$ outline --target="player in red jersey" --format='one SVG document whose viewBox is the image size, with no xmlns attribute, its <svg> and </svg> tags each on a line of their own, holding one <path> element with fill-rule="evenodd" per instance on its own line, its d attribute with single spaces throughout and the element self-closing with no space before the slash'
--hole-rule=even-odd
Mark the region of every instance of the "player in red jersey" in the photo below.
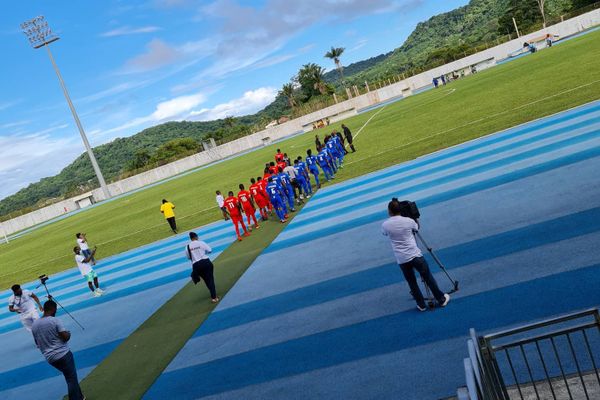
<svg viewBox="0 0 600 400">
<path fill-rule="evenodd" d="M 235 194 L 231 191 L 228 192 L 228 197 L 225 199 L 224 204 L 230 216 L 235 228 L 238 240 L 241 241 L 242 239 L 239 230 L 238 224 L 242 224 L 241 225 L 244 231 L 244 236 L 248 236 L 250 235 L 243 221 L 241 210 L 241 206 L 238 200 L 234 195 Z"/>
<path fill-rule="evenodd" d="M 282 162 L 278 162 L 276 166 L 278 172 L 281 167 L 281 170 L 285 169 L 288 165 L 285 161 L 280 161 Z"/>
<path fill-rule="evenodd" d="M 249 189 L 250 192 L 254 201 L 258 207 L 263 221 L 268 219 L 267 213 L 268 207 L 268 201 L 265 199 L 264 194 L 265 192 L 261 184 L 257 182 L 254 178 L 251 178 L 251 185 Z"/>
<path fill-rule="evenodd" d="M 270 162 L 269 165 L 269 172 L 271 175 L 275 175 L 279 172 L 278 171 L 277 167 L 274 162 Z"/>
<path fill-rule="evenodd" d="M 275 161 L 278 163 L 282 161 L 283 161 L 284 155 L 285 154 L 282 154 L 280 149 L 277 149 L 277 152 L 275 156 Z"/>
<path fill-rule="evenodd" d="M 250 192 L 246 190 L 243 184 L 239 184 L 240 191 L 238 194 L 238 199 L 246 216 L 248 223 L 248 227 L 251 227 L 251 222 L 254 221 L 254 229 L 258 229 L 259 227 L 257 220 L 255 216 L 255 211 L 256 211 L 254 202 L 252 196 Z"/>
<path fill-rule="evenodd" d="M 268 177 L 266 178 L 257 177 L 257 185 L 261 188 L 264 199 L 267 205 L 268 211 L 272 213 L 273 208 L 266 190 L 266 186 L 268 185 Z M 271 176 L 270 174 L 269 177 Z"/>
</svg>

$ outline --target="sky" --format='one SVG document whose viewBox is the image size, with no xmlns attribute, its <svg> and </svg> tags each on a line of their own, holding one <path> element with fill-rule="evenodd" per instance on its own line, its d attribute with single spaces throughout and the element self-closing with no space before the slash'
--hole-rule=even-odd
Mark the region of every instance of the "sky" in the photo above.
<svg viewBox="0 0 600 400">
<path fill-rule="evenodd" d="M 55 175 L 85 150 L 45 49 L 33 50 L 20 28 L 20 23 L 42 14 L 60 39 L 50 46 L 92 146 L 135 134 L 145 128 L 173 120 L 208 120 L 255 113 L 270 103 L 275 97 L 279 88 L 291 78 L 304 63 L 314 62 L 332 70 L 333 62 L 322 55 L 332 46 L 346 48 L 341 60 L 345 65 L 391 51 L 400 46 L 419 22 L 466 4 L 468 0 L 265 0 L 252 1 L 232 0 L 199 1 L 184 0 L 106 0 L 100 1 L 30 0 L 6 2 L 0 15 L 0 83 L 0 199 L 44 177 Z"/>
</svg>

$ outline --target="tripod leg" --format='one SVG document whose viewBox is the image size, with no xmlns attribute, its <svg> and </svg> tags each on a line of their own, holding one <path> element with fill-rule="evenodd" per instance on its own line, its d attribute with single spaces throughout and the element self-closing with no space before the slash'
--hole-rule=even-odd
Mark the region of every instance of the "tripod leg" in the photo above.
<svg viewBox="0 0 600 400">
<path fill-rule="evenodd" d="M 428 244 L 420 233 L 419 231 L 415 231 L 415 234 L 423 244 L 431 255 L 434 260 L 447 277 L 451 282 L 453 286 L 453 290 L 449 293 L 455 292 L 459 290 L 459 282 L 453 279 L 445 267 L 437 256 L 433 250 Z"/>
</svg>

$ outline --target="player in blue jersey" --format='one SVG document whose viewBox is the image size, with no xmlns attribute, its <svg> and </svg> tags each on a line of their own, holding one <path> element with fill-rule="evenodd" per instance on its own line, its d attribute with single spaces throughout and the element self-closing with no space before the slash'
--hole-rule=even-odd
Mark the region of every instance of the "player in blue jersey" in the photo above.
<svg viewBox="0 0 600 400">
<path fill-rule="evenodd" d="M 289 175 L 283 172 L 283 168 L 279 167 L 278 169 L 279 173 L 278 176 L 282 186 L 286 195 L 286 198 L 288 202 L 290 210 L 293 212 L 295 211 L 294 205 L 295 199 L 294 195 L 294 191 Z"/>
<path fill-rule="evenodd" d="M 326 150 L 324 146 L 316 157 L 321 170 L 323 170 L 325 177 L 327 181 L 334 178 L 329 159 L 329 155 L 328 155 Z"/>
<path fill-rule="evenodd" d="M 332 137 L 337 148 L 338 154 L 339 156 L 340 168 L 343 168 L 344 157 L 346 153 L 346 151 L 340 137 L 342 135 L 338 132 L 334 132 L 333 136 Z"/>
<path fill-rule="evenodd" d="M 296 172 L 296 180 L 301 189 L 303 190 L 306 195 L 306 198 L 310 198 L 312 191 L 308 182 L 307 184 L 305 166 L 301 166 L 299 160 L 294 160 L 294 168 Z"/>
<path fill-rule="evenodd" d="M 335 136 L 335 135 L 331 137 L 330 137 L 328 141 L 326 143 L 327 150 L 330 154 L 332 158 L 332 161 L 334 165 L 335 169 L 341 167 L 340 156 L 338 147 L 336 143 Z"/>
<path fill-rule="evenodd" d="M 308 168 L 309 172 L 314 176 L 317 187 L 318 188 L 322 187 L 321 186 L 319 180 L 319 175 L 320 173 L 317 164 L 317 157 L 313 155 L 312 154 L 312 150 L 308 148 L 307 153 L 306 161 Z"/>
<path fill-rule="evenodd" d="M 287 210 L 286 206 L 283 200 L 284 193 L 282 188 L 273 178 L 272 176 L 268 178 L 268 183 L 266 187 L 266 191 L 269 197 L 271 203 L 278 217 L 282 223 L 286 222 L 286 218 Z"/>
<path fill-rule="evenodd" d="M 312 195 L 313 191 L 312 190 L 312 186 L 310 180 L 309 170 L 307 164 L 303 161 L 302 156 L 298 156 L 297 159 L 298 163 L 298 167 L 304 176 L 306 183 L 308 191 L 306 191 L 307 194 Z"/>
</svg>

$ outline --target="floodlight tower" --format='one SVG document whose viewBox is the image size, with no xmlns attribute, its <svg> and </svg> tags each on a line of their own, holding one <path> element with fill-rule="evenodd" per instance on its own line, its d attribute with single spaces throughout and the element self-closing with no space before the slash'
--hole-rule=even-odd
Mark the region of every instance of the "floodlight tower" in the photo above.
<svg viewBox="0 0 600 400">
<path fill-rule="evenodd" d="M 77 113 L 72 102 L 67 89 L 57 65 L 50 50 L 49 44 L 58 40 L 58 36 L 52 32 L 44 16 L 39 16 L 21 24 L 21 28 L 27 37 L 30 43 L 34 49 L 45 47 L 55 71 L 68 104 L 80 134 L 103 193 L 106 199 L 110 198 L 111 196 L 101 171 Z"/>
</svg>

